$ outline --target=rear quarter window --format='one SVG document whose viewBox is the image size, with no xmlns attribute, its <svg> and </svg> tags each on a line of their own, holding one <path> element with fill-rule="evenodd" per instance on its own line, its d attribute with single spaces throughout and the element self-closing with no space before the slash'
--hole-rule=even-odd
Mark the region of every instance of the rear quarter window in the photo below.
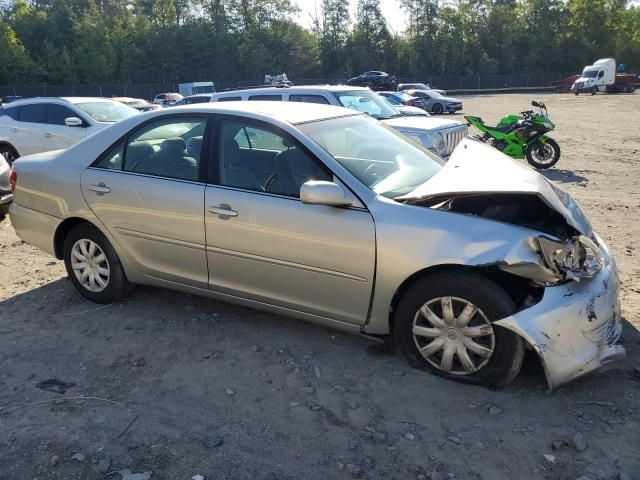
<svg viewBox="0 0 640 480">
<path fill-rule="evenodd" d="M 321 95 L 297 95 L 293 94 L 289 96 L 289 101 L 294 102 L 308 103 L 323 104 L 329 105 L 330 103 L 328 99 Z"/>
<path fill-rule="evenodd" d="M 248 100 L 253 101 L 282 101 L 282 95 L 268 95 L 264 94 L 266 95 L 255 95 L 249 96 Z"/>
<path fill-rule="evenodd" d="M 46 123 L 47 119 L 47 105 L 43 103 L 42 104 L 36 103 L 37 104 L 26 105 L 22 105 L 18 116 L 18 120 L 22 122 L 37 123 Z"/>
</svg>

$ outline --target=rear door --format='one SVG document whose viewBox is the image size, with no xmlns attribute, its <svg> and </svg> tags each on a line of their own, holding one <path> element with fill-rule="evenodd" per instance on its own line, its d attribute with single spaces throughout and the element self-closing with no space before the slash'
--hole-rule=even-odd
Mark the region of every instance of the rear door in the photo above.
<svg viewBox="0 0 640 480">
<path fill-rule="evenodd" d="M 21 156 L 51 150 L 49 140 L 45 135 L 46 119 L 46 103 L 33 103 L 20 106 L 17 121 L 12 129 L 14 145 Z"/>
<path fill-rule="evenodd" d="M 177 283 L 204 288 L 208 287 L 208 273 L 205 249 L 204 214 L 205 180 L 207 167 L 205 141 L 209 115 L 175 114 L 148 122 L 115 145 L 82 174 L 81 183 L 83 195 L 98 218 L 125 250 L 130 260 L 144 273 L 150 276 Z"/>
</svg>

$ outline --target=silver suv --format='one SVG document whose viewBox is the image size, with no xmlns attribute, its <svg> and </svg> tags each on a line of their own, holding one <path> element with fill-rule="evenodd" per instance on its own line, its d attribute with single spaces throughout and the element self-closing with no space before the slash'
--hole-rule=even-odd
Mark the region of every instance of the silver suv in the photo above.
<svg viewBox="0 0 640 480">
<path fill-rule="evenodd" d="M 212 94 L 211 102 L 255 100 L 253 101 L 279 101 L 302 102 L 340 106 L 357 110 L 366 113 L 408 136 L 440 156 L 445 158 L 449 157 L 460 141 L 468 135 L 468 129 L 466 125 L 457 121 L 428 117 L 405 116 L 381 97 L 367 88 L 344 86 L 302 86 L 298 87 L 277 87 L 242 89 Z"/>
</svg>

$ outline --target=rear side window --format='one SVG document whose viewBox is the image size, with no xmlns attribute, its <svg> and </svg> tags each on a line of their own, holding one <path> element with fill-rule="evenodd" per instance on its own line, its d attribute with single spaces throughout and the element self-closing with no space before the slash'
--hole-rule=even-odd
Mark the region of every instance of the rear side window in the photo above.
<svg viewBox="0 0 640 480">
<path fill-rule="evenodd" d="M 9 117 L 14 120 L 18 120 L 19 114 L 21 107 L 3 108 L 0 107 L 0 115 L 5 115 Z"/>
<path fill-rule="evenodd" d="M 70 109 L 62 105 L 54 104 L 49 104 L 47 111 L 47 121 L 46 123 L 54 125 L 65 125 L 65 119 L 71 117 L 78 117 L 78 115 Z"/>
<path fill-rule="evenodd" d="M 308 103 L 323 104 L 329 105 L 330 103 L 328 99 L 321 95 L 289 95 L 289 101 L 294 102 Z"/>
<path fill-rule="evenodd" d="M 220 102 L 239 101 L 241 101 L 241 97 L 237 96 L 238 97 L 221 97 L 216 101 Z"/>
<path fill-rule="evenodd" d="M 154 122 L 129 137 L 125 152 L 123 170 L 132 172 L 193 181 L 198 181 L 199 168 L 203 136 L 206 124 L 206 118 L 176 118 Z"/>
<path fill-rule="evenodd" d="M 22 122 L 37 123 L 46 123 L 47 117 L 46 104 L 33 104 L 29 105 L 22 105 L 18 116 L 18 120 Z"/>
<path fill-rule="evenodd" d="M 282 101 L 282 95 L 253 95 L 248 98 L 248 100 L 253 101 Z"/>
</svg>

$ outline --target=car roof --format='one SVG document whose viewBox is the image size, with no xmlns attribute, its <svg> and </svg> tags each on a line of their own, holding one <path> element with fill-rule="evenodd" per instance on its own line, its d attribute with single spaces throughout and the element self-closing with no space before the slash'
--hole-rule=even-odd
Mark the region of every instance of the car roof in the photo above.
<svg viewBox="0 0 640 480">
<path fill-rule="evenodd" d="M 279 87 L 267 87 L 240 89 L 212 93 L 213 96 L 229 96 L 240 95 L 245 93 L 254 94 L 281 94 L 286 92 L 295 94 L 298 93 L 310 93 L 319 91 L 338 92 L 364 90 L 370 90 L 366 87 L 360 87 L 344 85 L 311 85 L 307 86 Z"/>
<path fill-rule="evenodd" d="M 258 101 L 235 101 L 220 103 L 216 102 L 185 105 L 170 107 L 171 111 L 178 111 L 194 113 L 212 113 L 237 114 L 243 116 L 250 113 L 256 118 L 269 118 L 292 124 L 298 124 L 346 116 L 363 115 L 359 112 L 341 107 L 310 103 L 288 102 Z M 166 114 L 169 110 L 165 110 L 161 113 Z"/>
<path fill-rule="evenodd" d="M 35 97 L 29 98 L 16 100 L 6 105 L 11 107 L 39 103 L 49 103 L 53 101 L 59 101 L 73 104 L 91 102 L 111 102 L 115 101 L 109 98 L 97 97 Z"/>
</svg>

